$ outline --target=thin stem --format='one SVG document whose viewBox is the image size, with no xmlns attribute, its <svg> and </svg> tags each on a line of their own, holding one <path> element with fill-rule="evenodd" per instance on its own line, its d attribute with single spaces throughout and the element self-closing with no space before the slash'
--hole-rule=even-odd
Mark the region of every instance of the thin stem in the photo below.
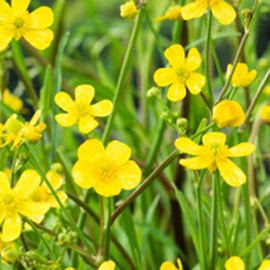
<svg viewBox="0 0 270 270">
<path fill-rule="evenodd" d="M 130 60 L 133 55 L 133 52 L 138 34 L 140 29 L 144 12 L 143 8 L 142 8 L 135 22 L 126 52 L 117 82 L 116 88 L 113 100 L 113 110 L 111 114 L 110 115 L 105 128 L 102 139 L 103 143 L 106 144 L 109 138 L 113 123 L 117 110 L 118 103 L 122 92 L 123 88 L 124 81 L 129 67 Z"/>
<path fill-rule="evenodd" d="M 226 93 L 230 84 L 230 82 L 234 73 L 236 66 L 241 55 L 241 53 L 243 49 L 249 35 L 249 30 L 246 29 L 244 34 L 242 38 L 237 51 L 233 62 L 231 71 L 228 76 L 224 86 L 221 91 L 219 96 L 216 102 L 217 103 L 219 103 L 222 99 L 223 97 Z"/>
<path fill-rule="evenodd" d="M 210 249 L 210 265 L 209 269 L 215 269 L 217 254 L 217 243 L 218 223 L 218 195 L 219 197 L 218 191 L 217 182 L 220 181 L 218 172 L 215 172 L 213 176 L 212 186 L 213 194 L 212 202 L 211 215 L 211 220 Z"/>
</svg>

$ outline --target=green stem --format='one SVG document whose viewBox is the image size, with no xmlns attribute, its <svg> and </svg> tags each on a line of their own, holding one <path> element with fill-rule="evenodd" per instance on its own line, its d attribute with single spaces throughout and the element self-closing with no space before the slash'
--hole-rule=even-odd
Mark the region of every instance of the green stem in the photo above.
<svg viewBox="0 0 270 270">
<path fill-rule="evenodd" d="M 120 72 L 117 82 L 116 88 L 113 100 L 113 110 L 108 119 L 103 135 L 102 140 L 104 144 L 106 144 L 110 136 L 110 134 L 115 116 L 117 111 L 117 107 L 121 93 L 122 93 L 124 81 L 129 67 L 130 60 L 133 55 L 133 52 L 138 34 L 141 27 L 142 20 L 144 13 L 143 7 L 135 22 L 135 24 L 133 28 L 129 42 Z"/>
<path fill-rule="evenodd" d="M 207 26 L 207 36 L 206 40 L 205 57 L 205 64 L 206 80 L 208 91 L 210 102 L 212 105 L 213 103 L 213 97 L 211 84 L 210 67 L 210 62 L 209 64 L 210 58 L 210 48 L 211 32 L 212 18 L 212 14 L 210 11 L 209 14 Z"/>
<path fill-rule="evenodd" d="M 243 49 L 249 35 L 249 31 L 246 29 L 244 34 L 242 38 L 237 51 L 233 62 L 231 71 L 228 76 L 224 86 L 221 91 L 219 96 L 216 102 L 217 103 L 219 103 L 222 99 L 223 97 L 226 93 L 230 84 L 231 79 L 234 73 L 236 66 L 241 55 L 241 53 Z"/>
<path fill-rule="evenodd" d="M 209 269 L 215 269 L 217 256 L 217 244 L 218 224 L 218 195 L 219 197 L 218 190 L 218 183 L 216 182 L 220 181 L 218 172 L 215 172 L 213 176 L 212 186 L 213 194 L 212 202 L 211 215 L 211 219 L 210 246 L 210 265 Z"/>
</svg>

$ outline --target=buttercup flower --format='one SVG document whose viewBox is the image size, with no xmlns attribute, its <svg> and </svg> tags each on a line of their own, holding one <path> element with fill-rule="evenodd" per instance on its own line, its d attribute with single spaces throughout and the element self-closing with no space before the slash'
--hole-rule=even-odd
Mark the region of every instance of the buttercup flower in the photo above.
<svg viewBox="0 0 270 270">
<path fill-rule="evenodd" d="M 115 268 L 115 263 L 111 260 L 109 260 L 104 262 L 99 266 L 98 270 L 114 270 Z"/>
<path fill-rule="evenodd" d="M 245 266 L 244 263 L 240 257 L 236 256 L 234 256 L 230 257 L 230 258 L 226 260 L 225 267 L 226 270 L 245 270 Z"/>
<path fill-rule="evenodd" d="M 244 63 L 238 63 L 236 66 L 234 73 L 232 77 L 232 83 L 233 87 L 239 87 L 243 86 L 244 87 L 248 86 L 252 83 L 255 78 L 257 74 L 257 71 L 254 69 L 249 72 L 248 70 L 248 66 Z M 230 63 L 227 68 L 226 77 L 227 79 L 232 69 L 232 65 Z"/>
<path fill-rule="evenodd" d="M 181 6 L 179 5 L 172 5 L 174 6 L 170 6 L 168 10 L 166 11 L 165 15 L 160 16 L 155 18 L 154 21 L 157 22 L 165 20 L 177 20 L 182 18 L 181 15 Z"/>
<path fill-rule="evenodd" d="M 3 103 L 11 108 L 13 111 L 18 112 L 22 110 L 23 106 L 23 101 L 21 99 L 14 95 L 10 93 L 11 92 L 7 89 L 5 89 L 3 93 L 2 100 Z"/>
<path fill-rule="evenodd" d="M 183 99 L 186 95 L 186 87 L 193 94 L 195 95 L 200 93 L 202 88 L 205 84 L 205 77 L 201 74 L 194 71 L 200 67 L 202 60 L 200 54 L 196 48 L 191 48 L 186 59 L 184 49 L 180 44 L 174 44 L 165 50 L 164 54 L 166 58 L 169 62 L 169 67 L 165 68 L 160 68 L 154 72 L 154 80 L 158 86 L 165 87 L 163 86 L 171 85 L 167 93 L 168 100 L 175 102 Z"/>
<path fill-rule="evenodd" d="M 55 103 L 63 110 L 67 112 L 55 116 L 56 121 L 63 127 L 69 127 L 78 123 L 80 132 L 84 133 L 88 133 L 95 129 L 98 125 L 98 122 L 93 117 L 101 117 L 108 116 L 112 111 L 113 106 L 111 101 L 106 99 L 99 102 L 93 105 L 90 104 L 94 97 L 94 88 L 90 85 L 81 85 L 76 87 L 75 92 L 75 101 L 73 101 L 69 95 L 64 92 L 60 92 L 56 94 L 55 99 Z"/>
<path fill-rule="evenodd" d="M 180 259 L 177 259 L 178 268 L 172 263 L 167 261 L 162 263 L 161 267 L 160 265 L 160 270 L 183 270 L 183 268 L 182 263 Z"/>
<path fill-rule="evenodd" d="M 120 6 L 120 16 L 124 18 L 134 19 L 138 13 L 138 10 L 134 2 L 135 1 L 129 1 L 124 4 Z"/>
<path fill-rule="evenodd" d="M 237 127 L 243 124 L 243 123 L 245 119 L 245 114 L 241 106 L 238 102 L 231 100 L 224 100 L 214 106 L 213 111 L 213 120 L 215 121 L 219 128 L 221 128 L 229 126 Z"/>
<path fill-rule="evenodd" d="M 26 122 L 24 123 L 17 119 L 17 114 L 15 114 L 11 115 L 9 119 L 7 120 L 5 124 L 0 126 L 0 133 L 1 143 L 0 147 L 3 147 L 8 144 L 13 143 L 12 148 L 17 147 L 22 143 L 25 141 L 29 143 L 35 143 L 42 137 L 41 133 L 46 127 L 46 125 L 42 122 L 38 124 L 37 123 L 39 120 L 41 114 L 41 110 L 38 110 L 33 116 L 30 122 Z"/>
<path fill-rule="evenodd" d="M 0 37 L 1 35 L 0 44 L 0 51 L 4 50 L 8 45 L 13 38 L 17 40 L 23 37 L 25 39 L 33 46 L 41 50 L 46 49 L 51 43 L 53 39 L 53 34 L 52 30 L 48 29 L 52 24 L 54 18 L 52 10 L 48 7 L 43 6 L 30 13 L 29 13 L 27 9 L 30 3 L 30 0 L 11 0 L 11 6 L 4 0 L 0 0 Z"/>
<path fill-rule="evenodd" d="M 270 268 L 270 260 L 268 259 L 266 260 L 264 260 L 260 266 L 258 270 L 269 270 Z"/>
<path fill-rule="evenodd" d="M 105 149 L 101 141 L 97 139 L 90 139 L 83 143 L 78 150 L 78 159 L 73 168 L 72 173 L 76 184 L 83 188 L 89 189 L 93 187 L 98 194 L 106 197 L 118 195 L 122 189 L 129 190 L 135 188 L 141 180 L 141 171 L 137 164 L 133 161 L 129 160 L 131 155 L 131 149 L 125 144 L 115 140 L 109 143 Z"/>
<path fill-rule="evenodd" d="M 270 123 L 270 105 L 264 105 L 261 110 L 260 113 L 260 115 L 261 119 L 268 123 Z"/>
<path fill-rule="evenodd" d="M 236 13 L 232 6 L 227 3 L 223 0 L 195 0 L 195 1 L 186 5 L 182 8 L 182 16 L 184 20 L 190 20 L 192 19 L 201 17 L 209 9 L 211 10 L 214 16 L 221 24 L 226 25 L 230 24 L 234 21 L 236 17 Z"/>
<path fill-rule="evenodd" d="M 226 183 L 236 188 L 246 182 L 246 177 L 242 170 L 231 161 L 228 157 L 239 157 L 246 156 L 250 154 L 254 151 L 254 145 L 250 143 L 241 143 L 231 148 L 225 145 L 226 139 L 226 135 L 220 132 L 210 132 L 205 134 L 202 138 L 203 145 L 198 145 L 188 138 L 184 137 L 179 137 L 175 142 L 175 147 L 184 153 L 186 153 L 197 156 L 192 158 L 186 159 L 180 159 L 179 163 L 183 166 L 193 170 L 198 170 L 208 168 L 210 172 L 214 172 L 217 168 L 219 170 L 222 177 Z"/>
<path fill-rule="evenodd" d="M 36 221 L 36 217 L 41 217 L 48 211 L 50 207 L 48 203 L 37 202 L 33 202 L 30 198 L 30 194 L 39 186 L 41 179 L 37 172 L 34 170 L 25 170 L 22 174 L 14 188 L 10 188 L 10 183 L 7 176 L 4 172 L 0 172 L 0 224 L 3 223 L 2 228 L 2 241 L 6 242 L 10 242 L 18 238 L 21 234 L 22 228 L 21 216 L 25 216 Z"/>
<path fill-rule="evenodd" d="M 46 184 L 47 183 L 44 183 L 40 186 L 36 188 L 30 196 L 33 201 L 38 202 L 42 202 L 47 203 L 51 206 L 49 207 L 55 208 L 59 207 L 59 206 L 55 198 L 52 194 L 51 191 Z M 49 170 L 46 174 L 46 177 L 51 184 L 55 191 L 56 191 L 57 195 L 63 204 L 66 201 L 67 197 L 66 193 L 63 191 L 57 191 L 63 184 L 63 178 L 60 174 L 53 170 Z"/>
</svg>

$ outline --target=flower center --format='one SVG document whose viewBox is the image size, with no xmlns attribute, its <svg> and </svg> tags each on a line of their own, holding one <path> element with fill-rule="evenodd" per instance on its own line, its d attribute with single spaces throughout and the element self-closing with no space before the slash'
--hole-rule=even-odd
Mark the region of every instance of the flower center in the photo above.
<svg viewBox="0 0 270 270">
<path fill-rule="evenodd" d="M 100 168 L 100 173 L 102 177 L 104 182 L 108 182 L 112 179 L 113 175 L 113 172 L 111 164 L 110 164 L 106 162 L 102 164 Z"/>
<path fill-rule="evenodd" d="M 4 204 L 7 205 L 11 205 L 14 201 L 14 199 L 12 195 L 9 194 L 5 196 L 4 200 Z"/>
<path fill-rule="evenodd" d="M 87 104 L 79 103 L 77 104 L 78 114 L 81 116 L 83 116 L 88 113 L 89 106 Z"/>
<path fill-rule="evenodd" d="M 21 17 L 16 17 L 13 23 L 14 27 L 17 29 L 19 29 L 23 27 L 24 21 Z"/>
<path fill-rule="evenodd" d="M 176 73 L 177 75 L 179 80 L 183 82 L 187 80 L 186 79 L 188 75 L 185 69 L 183 68 L 178 68 L 176 69 Z"/>
</svg>

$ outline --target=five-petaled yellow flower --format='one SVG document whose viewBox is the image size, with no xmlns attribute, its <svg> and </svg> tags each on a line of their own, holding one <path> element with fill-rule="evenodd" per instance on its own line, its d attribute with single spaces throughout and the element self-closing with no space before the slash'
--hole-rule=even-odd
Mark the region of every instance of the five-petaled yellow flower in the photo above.
<svg viewBox="0 0 270 270">
<path fill-rule="evenodd" d="M 52 30 L 48 29 L 53 23 L 54 17 L 52 10 L 48 7 L 43 6 L 30 13 L 29 13 L 27 9 L 30 3 L 30 0 L 11 0 L 11 6 L 4 0 L 0 0 L 0 37 L 1 35 L 0 44 L 0 51 L 4 50 L 8 45 L 13 38 L 18 40 L 23 37 L 26 40 L 33 46 L 41 50 L 46 49 L 51 43 L 53 39 L 53 34 Z"/>
<path fill-rule="evenodd" d="M 135 188 L 141 180 L 141 171 L 137 164 L 133 161 L 129 160 L 131 155 L 131 149 L 125 144 L 115 140 L 109 143 L 105 149 L 101 141 L 97 139 L 90 139 L 83 143 L 78 150 L 78 159 L 73 168 L 72 173 L 76 184 L 83 188 L 89 189 L 93 187 L 98 194 L 106 197 L 118 195 L 122 189 L 129 190 Z"/>
<path fill-rule="evenodd" d="M 112 111 L 113 106 L 111 101 L 106 99 L 99 102 L 93 105 L 90 104 L 94 97 L 94 88 L 90 85 L 78 85 L 75 90 L 75 101 L 73 101 L 69 95 L 64 92 L 60 92 L 56 94 L 55 99 L 55 103 L 63 110 L 67 112 L 55 116 L 56 121 L 63 127 L 69 127 L 78 123 L 80 132 L 84 133 L 88 133 L 95 129 L 98 125 L 98 122 L 93 117 L 101 117 L 108 116 Z"/>
<path fill-rule="evenodd" d="M 180 159 L 179 162 L 182 165 L 190 169 L 194 170 L 198 170 L 208 168 L 211 173 L 218 169 L 222 177 L 226 183 L 236 188 L 246 182 L 246 177 L 242 170 L 229 159 L 229 157 L 240 157 L 248 155 L 252 153 L 255 149 L 253 144 L 249 143 L 241 143 L 231 148 L 230 148 L 225 144 L 226 140 L 226 135 L 220 132 L 210 132 L 205 134 L 202 138 L 203 145 L 199 145 L 194 142 L 186 137 L 180 137 L 175 141 L 175 145 L 181 152 L 197 156 L 192 158 L 186 159 Z"/>
<path fill-rule="evenodd" d="M 48 203 L 38 202 L 33 202 L 30 197 L 31 193 L 38 187 L 41 181 L 41 178 L 38 173 L 34 170 L 25 170 L 20 177 L 14 188 L 10 188 L 10 182 L 7 176 L 4 172 L 0 172 L 0 224 L 3 223 L 2 228 L 2 241 L 6 242 L 10 242 L 16 239 L 20 236 L 22 229 L 22 225 L 21 216 L 25 216 L 35 221 L 37 220 L 37 217 L 41 217 L 49 210 L 50 206 Z"/>
<path fill-rule="evenodd" d="M 98 270 L 114 270 L 115 268 L 115 262 L 111 260 L 109 260 L 104 262 L 99 266 Z"/>
<path fill-rule="evenodd" d="M 227 3 L 223 0 L 195 0 L 195 1 L 186 5 L 182 8 L 182 16 L 184 20 L 190 20 L 192 19 L 201 17 L 209 9 L 211 10 L 214 16 L 221 24 L 226 25 L 230 24 L 234 21 L 236 17 L 236 13 L 233 7 Z"/>
<path fill-rule="evenodd" d="M 237 64 L 232 77 L 232 83 L 233 87 L 246 87 L 250 85 L 256 77 L 257 73 L 258 72 L 254 69 L 249 72 L 248 70 L 248 66 L 244 63 L 239 63 Z M 232 65 L 230 63 L 227 68 L 226 77 L 228 78 L 229 75 L 232 69 Z"/>
<path fill-rule="evenodd" d="M 158 86 L 162 86 L 172 85 L 168 88 L 167 96 L 169 100 L 175 102 L 183 99 L 186 95 L 186 87 L 193 94 L 195 95 L 200 93 L 202 88 L 205 84 L 205 77 L 201 74 L 194 71 L 199 68 L 202 62 L 201 56 L 196 48 L 191 48 L 188 53 L 187 58 L 185 58 L 185 52 L 183 47 L 178 44 L 174 44 L 165 50 L 164 54 L 166 58 L 169 62 L 169 67 L 164 68 L 160 68 L 154 72 L 154 80 Z"/>
<path fill-rule="evenodd" d="M 261 110 L 260 112 L 260 116 L 262 120 L 263 120 L 267 123 L 270 123 L 270 105 L 264 105 Z"/>
<path fill-rule="evenodd" d="M 138 10 L 133 0 L 131 0 L 120 6 L 120 16 L 124 18 L 134 19 L 138 13 Z"/>
<path fill-rule="evenodd" d="M 181 260 L 178 258 L 177 260 L 178 268 L 172 263 L 168 261 L 162 263 L 162 265 L 161 265 L 159 270 L 183 270 L 183 268 Z"/>
<path fill-rule="evenodd" d="M 154 20 L 155 22 L 159 22 L 165 20 L 178 20 L 182 18 L 181 13 L 181 6 L 179 5 L 172 5 L 174 6 L 170 6 L 166 12 L 165 15 L 160 16 L 155 18 Z"/>
<path fill-rule="evenodd" d="M 245 114 L 241 106 L 238 102 L 231 100 L 224 100 L 214 106 L 213 111 L 213 120 L 215 121 L 219 128 L 229 127 L 227 126 L 237 127 L 243 124 L 245 119 Z"/>
</svg>

